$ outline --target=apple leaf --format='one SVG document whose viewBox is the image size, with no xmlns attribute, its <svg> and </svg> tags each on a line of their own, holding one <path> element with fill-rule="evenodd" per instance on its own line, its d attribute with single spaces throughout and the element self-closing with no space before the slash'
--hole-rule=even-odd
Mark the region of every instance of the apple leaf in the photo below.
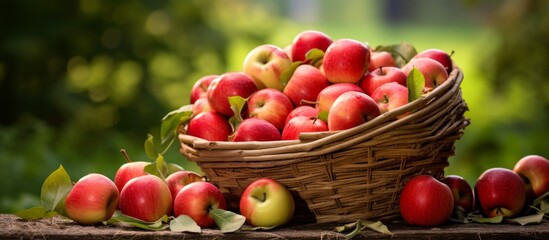
<svg viewBox="0 0 549 240">
<path fill-rule="evenodd" d="M 356 222 L 350 223 L 345 225 L 337 227 L 333 230 L 339 233 L 345 232 L 350 230 L 354 230 L 344 236 L 346 237 L 344 238 L 352 238 L 361 233 L 363 230 L 367 228 L 380 233 L 389 235 L 393 235 L 393 233 L 389 230 L 387 226 L 385 225 L 380 221 L 369 221 L 359 220 Z"/>
<path fill-rule="evenodd" d="M 539 224 L 543 219 L 545 214 L 543 213 L 539 213 L 537 214 L 529 215 L 515 218 L 511 219 L 507 219 L 507 221 L 512 222 L 518 223 L 523 226 L 529 224 Z"/>
<path fill-rule="evenodd" d="M 180 124 L 184 124 L 190 120 L 193 112 L 191 105 L 185 105 L 176 110 L 170 112 L 162 118 L 162 120 L 160 132 L 161 144 L 164 144 L 173 140 L 175 137 Z"/>
<path fill-rule="evenodd" d="M 168 164 L 165 161 L 163 155 L 159 154 L 158 155 L 155 161 L 155 162 L 149 164 L 144 167 L 144 171 L 152 175 L 158 176 L 159 177 L 164 180 L 170 173 Z"/>
<path fill-rule="evenodd" d="M 144 144 L 145 152 L 148 158 L 152 159 L 156 159 L 158 155 L 154 142 L 154 138 L 152 134 L 148 134 L 148 136 Z"/>
<path fill-rule="evenodd" d="M 282 86 L 286 86 L 296 69 L 302 64 L 303 64 L 303 61 L 295 61 L 294 63 L 293 61 L 289 68 L 284 71 L 280 76 L 280 81 L 282 85 Z"/>
<path fill-rule="evenodd" d="M 244 216 L 234 213 L 233 212 L 221 209 L 212 209 L 209 214 L 214 220 L 221 231 L 221 232 L 225 233 L 232 232 L 239 230 L 242 226 L 245 223 L 246 219 Z"/>
<path fill-rule="evenodd" d="M 201 229 L 193 219 L 186 215 L 181 215 L 176 218 L 170 221 L 169 227 L 170 231 L 175 232 L 186 232 L 201 233 Z"/>
<path fill-rule="evenodd" d="M 543 194 L 539 197 L 534 200 L 532 205 L 534 206 L 538 206 L 539 205 L 545 201 L 549 201 L 549 191 L 547 191 L 547 192 Z"/>
<path fill-rule="evenodd" d="M 242 114 L 241 116 L 242 111 L 246 105 L 248 99 L 237 95 L 236 96 L 232 96 L 228 98 L 231 108 L 235 115 L 228 120 L 233 128 L 233 131 L 235 131 L 240 123 L 243 121 Z"/>
<path fill-rule="evenodd" d="M 69 175 L 65 170 L 61 164 L 60 167 L 49 175 L 45 180 L 42 186 L 41 191 L 41 203 L 43 207 L 47 211 L 55 211 L 61 215 L 65 216 L 65 208 L 64 210 L 65 199 L 67 195 L 71 190 L 73 186 L 72 182 Z"/>
<path fill-rule="evenodd" d="M 265 230 L 271 230 L 277 227 L 278 226 L 262 227 L 254 227 L 246 225 L 244 225 L 240 230 L 248 231 Z"/>
<path fill-rule="evenodd" d="M 422 95 L 423 90 L 425 86 L 425 79 L 422 73 L 417 68 L 413 67 L 413 68 L 410 72 L 407 78 L 408 98 L 408 102 L 411 102 L 421 97 Z"/>
<path fill-rule="evenodd" d="M 168 216 L 166 215 L 154 222 L 148 222 L 123 214 L 119 211 L 115 211 L 114 215 L 106 222 L 109 224 L 119 223 L 126 224 L 139 228 L 143 229 L 148 230 L 158 231 L 167 229 L 169 227 L 168 224 L 166 224 L 169 220 Z"/>
<path fill-rule="evenodd" d="M 322 64 L 323 58 L 325 53 L 321 50 L 316 48 L 313 48 L 306 53 L 305 58 L 306 56 L 306 61 L 309 61 L 309 64 L 317 68 Z"/>
<path fill-rule="evenodd" d="M 46 210 L 43 206 L 37 206 L 35 207 L 30 208 L 22 210 L 21 210 L 15 213 L 15 215 L 25 220 L 36 220 L 44 218 L 49 216 L 54 217 L 52 216 L 59 215 L 54 211 L 50 211 Z"/>
<path fill-rule="evenodd" d="M 481 215 L 472 215 L 472 218 L 470 215 L 470 219 L 472 222 L 483 223 L 501 223 L 503 220 L 503 216 L 501 215 L 494 217 L 488 218 L 484 217 Z"/>
<path fill-rule="evenodd" d="M 417 51 L 413 45 L 405 42 L 403 42 L 399 44 L 387 45 L 381 45 L 376 47 L 374 51 L 386 51 L 390 53 L 397 64 L 398 67 L 401 67 L 407 63 L 416 55 L 417 55 Z"/>
</svg>

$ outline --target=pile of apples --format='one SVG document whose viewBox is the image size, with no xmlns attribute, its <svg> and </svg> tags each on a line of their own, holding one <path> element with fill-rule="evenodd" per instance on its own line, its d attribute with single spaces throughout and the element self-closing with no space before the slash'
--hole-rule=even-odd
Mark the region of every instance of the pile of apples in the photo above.
<svg viewBox="0 0 549 240">
<path fill-rule="evenodd" d="M 76 182 L 66 197 L 64 207 L 67 217 L 83 225 L 97 224 L 109 220 L 117 209 L 123 214 L 148 224 L 168 216 L 177 217 L 183 215 L 190 217 L 200 228 L 208 228 L 216 226 L 215 217 L 212 216 L 212 211 L 216 209 L 226 210 L 227 206 L 224 196 L 218 187 L 203 180 L 202 176 L 194 172 L 185 170 L 173 164 L 169 166 L 177 168 L 164 179 L 146 171 L 146 167 L 152 163 L 143 161 L 136 161 L 123 164 L 118 170 L 113 181 L 100 173 L 91 173 L 83 177 Z M 254 227 L 272 227 L 284 225 L 292 218 L 295 207 L 293 197 L 286 187 L 277 181 L 270 178 L 261 178 L 252 182 L 243 192 L 240 202 L 240 212 L 247 222 Z"/>
<path fill-rule="evenodd" d="M 284 48 L 268 44 L 261 45 L 250 51 L 244 59 L 242 71 L 225 73 L 220 75 L 207 75 L 197 80 L 191 90 L 192 116 L 186 125 L 186 134 L 212 141 L 270 141 L 299 139 L 300 133 L 344 130 L 357 126 L 373 119 L 380 115 L 413 101 L 408 85 L 410 72 L 417 69 L 422 75 L 420 94 L 428 92 L 445 82 L 453 68 L 451 56 L 440 49 L 428 49 L 417 54 L 413 48 L 413 56 L 405 60 L 398 53 L 370 48 L 367 44 L 351 39 L 332 40 L 327 34 L 313 30 L 307 30 L 296 35 L 291 44 Z"/>
<path fill-rule="evenodd" d="M 457 220 L 464 217 L 476 210 L 485 218 L 513 218 L 524 215 L 537 200 L 548 199 L 549 189 L 549 160 L 541 156 L 535 155 L 528 155 L 517 161 L 513 169 L 500 168 L 496 167 L 488 169 L 479 176 L 473 188 L 462 177 L 454 175 L 447 176 L 441 181 L 429 175 L 419 175 L 412 178 L 403 188 L 400 199 L 400 211 L 405 222 L 411 225 L 430 227 L 442 225 L 452 217 Z"/>
</svg>

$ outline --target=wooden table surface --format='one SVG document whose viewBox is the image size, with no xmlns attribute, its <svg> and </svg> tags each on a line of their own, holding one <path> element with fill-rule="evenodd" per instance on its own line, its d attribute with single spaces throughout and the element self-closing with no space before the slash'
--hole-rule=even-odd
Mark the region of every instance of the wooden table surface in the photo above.
<svg viewBox="0 0 549 240">
<path fill-rule="evenodd" d="M 7 214 L 0 214 L 0 239 L 78 239 L 82 240 L 89 239 L 210 239 L 287 239 L 344 239 L 344 234 L 334 232 L 333 228 L 342 224 L 307 224 L 276 229 L 268 231 L 240 231 L 224 234 L 217 230 L 205 228 L 201 234 L 172 232 L 168 230 L 162 231 L 147 231 L 129 227 L 99 225 L 95 226 L 81 226 L 67 219 L 57 218 L 35 221 L 24 221 L 13 215 Z M 517 224 L 471 224 L 451 223 L 435 228 L 425 228 L 408 226 L 398 221 L 385 223 L 394 236 L 385 235 L 368 230 L 359 235 L 354 239 L 386 239 L 390 238 L 401 239 L 512 239 L 549 239 L 549 221 L 545 220 L 540 224 L 521 226 Z"/>
</svg>

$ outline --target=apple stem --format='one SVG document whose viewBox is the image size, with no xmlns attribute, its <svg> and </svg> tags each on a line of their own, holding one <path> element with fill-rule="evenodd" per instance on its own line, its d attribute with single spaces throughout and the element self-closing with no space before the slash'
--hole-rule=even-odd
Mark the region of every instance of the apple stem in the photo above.
<svg viewBox="0 0 549 240">
<path fill-rule="evenodd" d="M 450 57 L 452 57 L 455 52 L 453 49 L 450 54 Z"/>
<path fill-rule="evenodd" d="M 300 105 L 303 105 L 304 103 L 310 105 L 315 105 L 319 102 L 314 101 L 310 101 L 308 100 L 302 99 L 300 103 Z"/>
<path fill-rule="evenodd" d="M 380 70 L 382 75 L 386 74 L 383 72 L 383 66 L 380 66 L 379 69 Z"/>
<path fill-rule="evenodd" d="M 130 158 L 125 149 L 121 149 L 120 151 L 125 158 L 128 163 L 132 162 L 131 158 Z"/>
</svg>

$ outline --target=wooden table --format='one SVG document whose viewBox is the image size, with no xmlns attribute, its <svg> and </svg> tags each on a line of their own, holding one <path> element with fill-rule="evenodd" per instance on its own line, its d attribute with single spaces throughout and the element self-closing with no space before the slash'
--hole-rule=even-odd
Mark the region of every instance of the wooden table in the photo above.
<svg viewBox="0 0 549 240">
<path fill-rule="evenodd" d="M 342 224 L 308 224 L 288 227 L 266 231 L 242 231 L 224 234 L 218 230 L 206 229 L 200 234 L 171 232 L 167 230 L 155 232 L 126 227 L 101 225 L 95 226 L 81 226 L 69 220 L 61 218 L 55 218 L 47 220 L 33 221 L 24 221 L 13 215 L 5 214 L 0 214 L 0 239 L 77 239 L 81 240 L 90 239 L 208 239 L 214 238 L 219 239 L 304 239 L 343 239 L 344 235 L 333 231 L 334 227 Z M 470 224 L 450 223 L 437 228 L 430 228 L 410 227 L 398 221 L 385 223 L 394 234 L 392 238 L 401 239 L 515 239 L 549 239 L 549 221 L 545 220 L 540 224 L 521 226 L 517 224 Z M 385 235 L 368 230 L 357 236 L 356 239 L 384 239 L 391 238 L 391 235 Z"/>
</svg>

